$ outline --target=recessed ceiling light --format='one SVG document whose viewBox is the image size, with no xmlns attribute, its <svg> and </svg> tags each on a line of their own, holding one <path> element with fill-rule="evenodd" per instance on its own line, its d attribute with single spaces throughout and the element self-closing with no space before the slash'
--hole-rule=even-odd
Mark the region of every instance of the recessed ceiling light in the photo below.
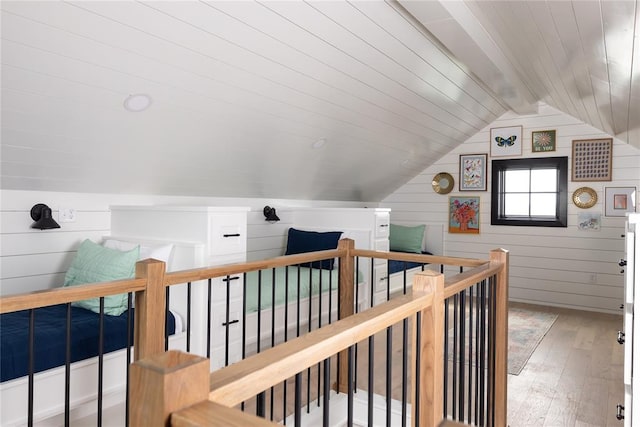
<svg viewBox="0 0 640 427">
<path fill-rule="evenodd" d="M 319 138 L 319 139 L 315 141 L 312 145 L 312 148 L 317 149 L 321 148 L 327 143 L 326 138 Z"/>
<path fill-rule="evenodd" d="M 152 101 L 148 95 L 144 94 L 132 94 L 127 97 L 124 102 L 124 106 L 128 111 L 135 112 L 140 112 L 145 110 L 151 105 Z"/>
</svg>

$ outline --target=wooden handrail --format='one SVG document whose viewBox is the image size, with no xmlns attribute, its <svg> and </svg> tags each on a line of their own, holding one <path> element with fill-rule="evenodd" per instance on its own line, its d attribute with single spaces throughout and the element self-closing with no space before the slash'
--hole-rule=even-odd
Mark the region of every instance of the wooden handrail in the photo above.
<svg viewBox="0 0 640 427">
<path fill-rule="evenodd" d="M 144 279 L 129 279 L 93 284 L 77 285 L 27 293 L 16 295 L 5 296 L 0 298 L 0 314 L 61 304 L 70 303 L 87 299 L 124 293 L 140 291 L 145 290 L 147 281 Z"/>
<path fill-rule="evenodd" d="M 352 253 L 353 256 L 394 260 L 425 263 L 467 267 L 476 267 L 487 263 L 487 260 L 474 259 L 470 258 L 451 257 L 422 254 L 415 254 L 400 252 L 378 251 L 371 250 L 355 249 Z"/>
<path fill-rule="evenodd" d="M 237 263 L 219 266 L 185 270 L 176 272 L 166 273 L 165 280 L 166 285 L 173 285 L 204 280 L 211 278 L 228 276 L 240 274 L 247 272 L 262 270 L 280 267 L 293 266 L 298 264 L 319 261 L 339 257 L 344 257 L 347 251 L 337 249 L 308 253 L 282 256 L 265 260 Z"/>
</svg>

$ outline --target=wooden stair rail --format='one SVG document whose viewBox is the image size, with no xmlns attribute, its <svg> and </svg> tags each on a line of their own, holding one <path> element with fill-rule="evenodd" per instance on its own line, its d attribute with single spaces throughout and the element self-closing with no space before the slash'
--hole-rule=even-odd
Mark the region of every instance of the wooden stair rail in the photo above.
<svg viewBox="0 0 640 427">
<path fill-rule="evenodd" d="M 507 341 L 508 251 L 500 249 L 491 251 L 490 262 L 477 262 L 472 269 L 447 280 L 439 273 L 429 270 L 415 274 L 412 292 L 353 315 L 353 299 L 349 300 L 349 289 L 353 292 L 353 255 L 358 251 L 353 249 L 353 242 L 345 241 L 337 252 L 352 255 L 341 257 L 341 281 L 350 285 L 340 290 L 340 295 L 352 303 L 340 303 L 340 320 L 207 375 L 202 375 L 210 390 L 207 397 L 201 390 L 180 401 L 176 396 L 184 391 L 185 384 L 202 384 L 203 378 L 194 379 L 192 366 L 202 362 L 200 357 L 181 353 L 164 358 L 157 354 L 149 360 L 137 360 L 132 368 L 131 393 L 143 391 L 144 401 L 138 400 L 132 407 L 131 426 L 149 426 L 148 413 L 162 414 L 153 425 L 198 426 L 264 426 L 276 424 L 237 410 L 236 406 L 291 376 L 292 370 L 301 371 L 336 354 L 343 354 L 347 348 L 409 317 L 414 317 L 413 330 L 414 343 L 419 328 L 421 336 L 421 348 L 413 353 L 412 384 L 420 384 L 419 400 L 414 386 L 411 397 L 418 410 L 413 407 L 412 426 L 435 427 L 442 423 L 444 355 L 444 298 L 485 278 L 495 276 L 496 294 L 496 326 L 494 354 L 496 362 L 493 426 L 506 426 L 507 392 Z M 141 267 L 149 280 L 159 280 L 159 272 Z M 188 375 L 192 380 L 175 380 L 190 368 Z M 172 379 L 182 386 L 166 386 Z M 420 356 L 420 363 L 416 371 L 415 355 Z M 167 410 L 168 402 L 179 402 Z M 444 425 L 458 425 L 444 421 Z M 418 326 L 416 313 L 420 313 Z"/>
</svg>

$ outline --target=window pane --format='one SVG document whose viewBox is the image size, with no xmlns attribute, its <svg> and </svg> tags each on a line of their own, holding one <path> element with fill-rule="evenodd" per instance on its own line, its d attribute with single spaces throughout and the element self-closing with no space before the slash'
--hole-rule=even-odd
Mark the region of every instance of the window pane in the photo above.
<svg viewBox="0 0 640 427">
<path fill-rule="evenodd" d="M 535 169 L 531 171 L 531 192 L 553 192 L 557 191 L 557 169 Z"/>
<path fill-rule="evenodd" d="M 556 216 L 556 193 L 539 193 L 537 194 L 531 194 L 531 216 Z"/>
<path fill-rule="evenodd" d="M 529 214 L 529 194 L 505 194 L 505 212 L 504 212 L 506 216 L 519 216 L 523 215 L 528 216 Z"/>
<path fill-rule="evenodd" d="M 505 179 L 505 192 L 529 192 L 529 177 L 530 172 L 527 168 L 526 170 L 507 170 L 504 175 Z"/>
</svg>

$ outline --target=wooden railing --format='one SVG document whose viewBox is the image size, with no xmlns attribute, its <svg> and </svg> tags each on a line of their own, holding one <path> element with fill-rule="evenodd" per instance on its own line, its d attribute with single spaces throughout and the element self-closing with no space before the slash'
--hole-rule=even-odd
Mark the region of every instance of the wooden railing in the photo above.
<svg viewBox="0 0 640 427">
<path fill-rule="evenodd" d="M 416 376 L 423 379 L 426 392 L 421 394 L 419 419 L 414 419 L 414 425 L 436 426 L 442 418 L 442 388 L 436 380 L 442 376 L 444 299 L 487 277 L 496 276 L 496 334 L 493 344 L 496 363 L 494 404 L 495 410 L 494 426 L 506 426 L 506 374 L 508 274 L 508 253 L 502 250 L 491 251 L 490 260 L 481 260 L 356 250 L 352 240 L 341 240 L 337 250 L 289 256 L 240 264 L 167 273 L 163 262 L 152 260 L 140 261 L 136 268 L 136 278 L 99 284 L 89 284 L 0 298 L 0 314 L 134 291 L 136 300 L 134 346 L 136 362 L 132 365 L 130 390 L 132 414 L 131 425 L 166 425 L 170 417 L 174 425 L 249 425 L 272 425 L 263 419 L 252 417 L 233 408 L 246 396 L 259 393 L 282 379 L 291 372 L 291 365 L 302 370 L 337 352 L 346 361 L 348 347 L 398 321 L 421 313 L 421 329 L 424 337 L 420 350 L 421 364 Z M 165 352 L 165 323 L 157 320 L 164 318 L 166 308 L 165 291 L 169 286 L 252 271 L 340 257 L 340 321 L 263 352 L 209 375 L 208 359 L 179 352 Z M 354 257 L 370 257 L 434 263 L 469 267 L 467 271 L 447 278 L 434 272 L 420 273 L 413 286 L 413 292 L 354 315 Z M 340 379 L 346 378 L 347 363 L 341 363 Z M 346 384 L 337 384 L 338 390 L 345 390 Z M 172 406 L 165 406 L 160 402 L 172 402 Z"/>
<path fill-rule="evenodd" d="M 292 372 L 299 372 L 336 354 L 343 358 L 341 378 L 347 378 L 347 349 L 360 341 L 377 333 L 404 319 L 413 318 L 414 337 L 417 330 L 421 331 L 420 347 L 411 353 L 413 358 L 421 358 L 412 375 L 422 391 L 418 397 L 413 393 L 414 412 L 412 418 L 413 426 L 437 426 L 443 419 L 443 389 L 442 384 L 444 360 L 444 299 L 484 279 L 493 278 L 496 291 L 495 333 L 490 351 L 495 359 L 495 369 L 490 370 L 494 383 L 491 425 L 506 426 L 508 254 L 505 250 L 493 250 L 488 261 L 436 257 L 441 262 L 472 267 L 467 271 L 445 279 L 443 274 L 427 271 L 416 274 L 411 292 L 354 315 L 352 285 L 340 289 L 341 309 L 339 321 L 272 348 L 208 375 L 208 360 L 201 357 L 175 352 L 153 356 L 132 366 L 132 425 L 212 426 L 252 426 L 273 425 L 273 423 L 240 411 L 235 406 L 290 377 Z M 392 257 L 387 253 L 353 250 L 353 242 L 345 241 L 337 251 L 328 251 L 321 256 L 341 256 L 341 276 L 353 278 L 353 256 Z M 197 272 L 181 273 L 180 281 L 205 279 L 214 270 Z M 241 266 L 228 266 L 227 274 L 239 273 Z M 270 268 L 271 263 L 255 263 L 250 268 Z M 404 255 L 404 257 L 424 261 L 420 256 Z M 344 389 L 346 384 L 337 384 L 338 389 Z M 307 259 L 301 256 L 299 262 Z"/>
</svg>

